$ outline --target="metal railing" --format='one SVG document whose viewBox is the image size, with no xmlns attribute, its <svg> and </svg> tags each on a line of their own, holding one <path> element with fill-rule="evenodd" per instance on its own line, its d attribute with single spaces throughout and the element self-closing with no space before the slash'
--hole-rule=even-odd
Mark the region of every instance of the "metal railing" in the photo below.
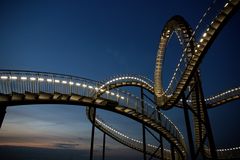
<svg viewBox="0 0 240 160">
<path fill-rule="evenodd" d="M 35 93 L 39 93 L 43 92 L 52 94 L 55 93 L 66 94 L 70 95 L 75 94 L 82 96 L 91 97 L 93 98 L 100 89 L 99 88 L 102 84 L 99 82 L 79 77 L 72 76 L 66 75 L 49 73 L 39 72 L 17 71 L 4 70 L 0 72 L 0 93 L 3 94 L 10 95 L 14 93 L 21 93 L 23 94 L 27 92 Z M 144 111 L 141 105 L 142 100 L 139 98 L 118 89 L 112 89 L 114 90 L 104 92 L 100 97 L 113 101 L 118 102 L 119 105 L 131 108 L 137 112 L 142 114 L 160 125 L 173 137 L 177 139 L 176 145 L 181 146 L 183 150 L 185 146 L 184 139 L 178 128 L 173 124 L 173 122 L 160 112 L 160 119 L 158 119 L 158 115 L 156 107 L 152 105 L 147 102 L 143 101 L 144 105 Z"/>
</svg>

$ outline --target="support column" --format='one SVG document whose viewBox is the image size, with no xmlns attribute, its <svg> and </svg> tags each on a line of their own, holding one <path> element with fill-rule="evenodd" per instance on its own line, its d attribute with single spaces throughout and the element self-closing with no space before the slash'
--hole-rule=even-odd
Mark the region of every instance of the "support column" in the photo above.
<svg viewBox="0 0 240 160">
<path fill-rule="evenodd" d="M 164 153 L 163 144 L 163 140 L 161 135 L 159 135 L 160 144 L 161 146 L 160 150 L 161 156 L 160 160 L 163 159 L 164 159 Z"/>
<path fill-rule="evenodd" d="M 173 144 L 171 144 L 171 159 L 174 160 L 175 160 L 175 152 Z"/>
<path fill-rule="evenodd" d="M 198 79 L 199 79 L 197 74 L 196 73 L 195 80 L 195 85 L 194 89 L 193 89 L 195 93 L 196 107 L 196 118 L 194 118 L 199 120 L 194 122 L 198 124 L 199 135 L 199 139 L 197 139 L 200 143 L 198 147 L 197 154 L 194 156 L 197 158 L 199 153 L 202 153 L 202 156 L 203 160 L 205 160 L 206 159 L 204 147 L 205 139 L 202 138 L 207 136 L 206 133 L 202 132 L 205 130 L 206 132 L 206 126 L 205 121 L 202 117 L 202 116 L 204 117 L 205 116 L 201 114 L 203 113 L 204 114 L 202 111 L 203 105 L 201 102 L 200 104 L 201 100 L 200 96 L 201 96 L 199 92 Z M 204 127 L 203 125 L 204 123 Z"/>
<path fill-rule="evenodd" d="M 105 160 L 105 147 L 106 135 L 107 134 L 103 133 L 103 147 L 102 160 Z"/>
<path fill-rule="evenodd" d="M 1 127 L 6 113 L 6 110 L 7 106 L 0 106 L 0 129 Z"/>
<path fill-rule="evenodd" d="M 213 156 L 210 158 L 214 159 L 217 159 L 217 153 L 215 144 L 213 135 L 211 126 L 210 121 L 207 110 L 207 106 L 205 102 L 204 97 L 203 91 L 200 79 L 198 77 L 197 83 L 199 84 L 197 85 L 201 96 L 199 97 L 202 99 L 200 99 L 203 106 L 202 109 L 203 107 L 204 118 L 206 126 L 206 130 L 208 138 L 209 145 L 210 149 L 211 156 Z"/>
<path fill-rule="evenodd" d="M 163 140 L 161 134 L 159 134 L 160 146 L 161 146 L 160 151 L 161 155 L 161 159 L 164 159 L 164 153 L 163 144 Z M 158 116 L 158 119 L 161 123 L 161 117 L 159 112 L 157 112 Z"/>
<path fill-rule="evenodd" d="M 215 144 L 213 135 L 211 126 L 208 114 L 206 107 L 206 103 L 203 107 L 203 109 L 206 125 L 207 131 L 206 131 L 208 135 L 208 140 L 210 148 L 210 152 L 212 157 L 212 159 L 217 159 L 217 153 Z"/>
<path fill-rule="evenodd" d="M 142 130 L 143 140 L 143 156 L 144 160 L 146 160 L 147 159 L 146 154 L 146 138 L 145 129 L 145 125 L 143 122 L 142 126 Z M 142 114 L 144 114 L 144 96 L 143 89 L 141 86 L 141 102 L 142 110 Z"/>
<path fill-rule="evenodd" d="M 90 156 L 90 160 L 93 160 L 93 154 L 94 142 L 95 128 L 95 123 L 96 113 L 96 109 L 94 106 L 93 111 L 93 117 L 92 128 L 91 139 L 91 143 Z"/>
<path fill-rule="evenodd" d="M 195 158 L 195 153 L 193 140 L 192 135 L 192 131 L 189 117 L 189 113 L 187 107 L 188 104 L 186 102 L 185 96 L 183 93 L 182 100 L 183 100 L 184 112 L 185 121 L 187 130 L 188 139 L 189 143 L 190 155 L 192 160 L 196 159 Z"/>
</svg>

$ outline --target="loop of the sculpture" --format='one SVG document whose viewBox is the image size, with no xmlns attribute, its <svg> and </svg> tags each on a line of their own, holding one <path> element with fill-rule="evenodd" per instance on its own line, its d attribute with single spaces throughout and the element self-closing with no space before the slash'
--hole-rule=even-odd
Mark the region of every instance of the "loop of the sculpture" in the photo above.
<svg viewBox="0 0 240 160">
<path fill-rule="evenodd" d="M 192 38 L 191 37 L 192 35 L 192 31 L 188 24 L 183 17 L 179 16 L 174 16 L 167 22 L 163 29 L 160 41 L 159 47 L 157 53 L 155 70 L 154 75 L 154 89 L 155 99 L 157 104 L 160 108 L 167 109 L 164 105 L 167 100 L 169 96 L 166 94 L 163 88 L 163 81 L 162 83 L 163 78 L 163 74 L 162 70 L 163 66 L 164 58 L 165 53 L 168 42 L 170 40 L 171 36 L 174 32 L 176 33 L 181 44 L 186 52 L 185 53 L 188 57 L 190 53 L 191 54 L 194 49 L 194 42 Z"/>
</svg>

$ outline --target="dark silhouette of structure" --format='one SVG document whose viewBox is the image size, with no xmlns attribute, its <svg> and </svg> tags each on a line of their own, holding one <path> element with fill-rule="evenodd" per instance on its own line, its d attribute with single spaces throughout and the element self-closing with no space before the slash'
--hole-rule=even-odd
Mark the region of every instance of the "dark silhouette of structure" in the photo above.
<svg viewBox="0 0 240 160">
<path fill-rule="evenodd" d="M 2 124 L 7 107 L 16 105 L 39 104 L 71 104 L 84 106 L 88 106 L 86 112 L 90 121 L 92 122 L 92 134 L 90 156 L 93 160 L 94 132 L 95 127 L 99 128 L 104 133 L 103 140 L 103 160 L 105 157 L 105 139 L 107 135 L 127 146 L 142 152 L 145 160 L 149 154 L 151 159 L 154 157 L 162 159 L 187 159 L 189 155 L 192 159 L 196 159 L 200 156 L 205 159 L 215 159 L 240 158 L 240 147 L 236 147 L 225 149 L 216 149 L 208 115 L 208 109 L 219 106 L 226 103 L 240 98 L 240 87 L 231 89 L 214 97 L 205 98 L 202 89 L 201 81 L 198 69 L 203 58 L 221 30 L 233 15 L 239 8 L 240 0 L 229 0 L 211 23 L 206 29 L 199 41 L 195 41 L 195 37 L 196 30 L 193 32 L 187 22 L 180 16 L 174 16 L 168 21 L 163 29 L 157 54 L 154 82 L 142 76 L 134 75 L 126 75 L 115 77 L 104 83 L 83 78 L 66 75 L 49 73 L 25 71 L 0 70 L 0 127 Z M 96 108 L 107 110 L 121 114 L 139 122 L 142 124 L 143 141 L 132 138 L 115 129 L 103 121 L 96 113 Z M 176 33 L 184 49 L 182 56 L 170 83 L 165 91 L 162 84 L 162 73 L 164 56 L 167 44 L 173 33 Z M 182 134 L 176 126 L 163 114 L 159 111 L 170 109 L 175 106 L 179 107 L 184 110 L 189 146 L 187 146 Z M 115 89 L 124 86 L 136 86 L 141 88 L 141 99 L 129 93 L 118 89 Z M 149 132 L 159 143 L 159 147 L 150 144 L 146 144 L 145 132 Z M 189 111 L 193 114 L 194 120 L 194 141 L 192 129 L 190 124 Z M 147 91 L 155 96 L 155 101 L 147 96 L 143 91 Z M 164 148 L 163 142 L 163 138 L 169 142 L 170 148 Z M 148 128 L 160 134 L 157 138 Z M 153 104 L 149 104 L 145 99 L 150 100 Z"/>
</svg>

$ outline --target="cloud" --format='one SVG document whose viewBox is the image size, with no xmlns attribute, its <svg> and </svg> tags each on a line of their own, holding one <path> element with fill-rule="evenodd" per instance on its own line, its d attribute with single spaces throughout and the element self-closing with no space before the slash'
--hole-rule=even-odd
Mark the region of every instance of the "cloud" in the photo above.
<svg viewBox="0 0 240 160">
<path fill-rule="evenodd" d="M 77 143 L 72 144 L 74 143 L 57 143 L 53 146 L 55 146 L 55 148 L 60 149 L 75 149 L 81 145 Z"/>
<path fill-rule="evenodd" d="M 0 141 L 1 145 L 23 146 L 30 147 L 40 147 L 44 148 L 61 149 L 88 149 L 90 144 L 90 142 L 88 138 L 71 137 L 51 136 L 45 136 L 35 135 L 37 136 L 21 135 L 18 136 L 14 135 L 3 135 L 1 136 L 0 137 Z"/>
<path fill-rule="evenodd" d="M 75 113 L 79 112 L 83 112 L 85 108 L 69 106 L 67 105 L 26 105 L 28 106 L 12 107 L 14 108 L 9 107 L 7 110 L 7 117 L 11 118 L 10 122 L 15 122 L 20 120 L 20 118 L 23 122 L 26 121 L 32 120 L 33 121 L 42 121 L 51 122 L 57 125 L 61 125 L 65 124 L 69 122 L 74 123 L 78 123 L 84 120 Z"/>
</svg>

